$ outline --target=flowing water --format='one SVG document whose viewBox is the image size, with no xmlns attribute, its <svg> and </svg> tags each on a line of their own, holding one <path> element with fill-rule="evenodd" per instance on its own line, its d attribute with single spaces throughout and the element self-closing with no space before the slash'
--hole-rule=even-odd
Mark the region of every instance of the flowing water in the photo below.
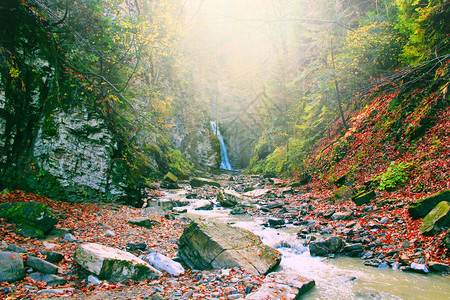
<svg viewBox="0 0 450 300">
<path fill-rule="evenodd" d="M 220 168 L 226 170 L 233 170 L 233 169 L 229 160 L 227 149 L 222 135 L 220 131 L 219 127 L 216 123 L 212 121 L 211 123 L 211 127 L 214 133 L 218 138 L 220 143 L 221 149 L 222 162 L 221 163 Z"/>
<path fill-rule="evenodd" d="M 282 260 L 279 271 L 293 271 L 305 277 L 316 280 L 316 287 L 301 298 L 304 299 L 442 299 L 450 299 L 450 278 L 432 274 L 424 275 L 403 272 L 399 270 L 385 269 L 378 269 L 364 265 L 362 260 L 356 258 L 342 257 L 327 259 L 320 257 L 311 257 L 308 248 L 303 245 L 304 241 L 297 238 L 297 229 L 293 226 L 280 229 L 266 228 L 260 224 L 265 220 L 245 215 L 234 216 L 229 214 L 229 209 L 217 208 L 211 211 L 197 211 L 188 207 L 188 212 L 182 215 L 195 219 L 200 219 L 226 223 L 250 230 L 261 238 L 264 243 L 279 250 L 282 254 Z M 168 198 L 176 199 L 183 196 L 178 194 L 167 194 Z"/>
</svg>

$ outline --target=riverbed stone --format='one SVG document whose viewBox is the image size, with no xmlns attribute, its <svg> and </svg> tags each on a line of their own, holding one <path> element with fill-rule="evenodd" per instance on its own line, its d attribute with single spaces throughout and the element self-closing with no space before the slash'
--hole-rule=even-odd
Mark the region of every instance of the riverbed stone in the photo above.
<svg viewBox="0 0 450 300">
<path fill-rule="evenodd" d="M 37 273 L 33 273 L 27 276 L 30 278 L 36 281 L 42 281 L 46 283 L 47 285 L 51 286 L 62 285 L 66 284 L 67 281 L 63 277 L 52 274 L 45 274 Z"/>
<path fill-rule="evenodd" d="M 247 295 L 244 299 L 250 300 L 273 299 L 298 299 L 304 294 L 310 290 L 315 287 L 315 281 L 307 279 L 297 274 L 291 273 L 272 273 L 267 276 L 264 281 L 262 285 L 255 291 Z"/>
<path fill-rule="evenodd" d="M 221 184 L 217 181 L 216 181 L 209 179 L 198 177 L 196 177 L 190 180 L 190 184 L 192 188 L 197 188 L 206 185 L 212 186 L 220 188 L 221 186 Z"/>
<path fill-rule="evenodd" d="M 438 262 L 429 262 L 429 267 L 431 272 L 432 271 L 438 273 L 448 273 L 450 270 L 450 265 Z"/>
<path fill-rule="evenodd" d="M 338 237 L 333 236 L 323 240 L 325 239 L 318 240 L 310 243 L 309 247 L 310 253 L 313 256 L 327 256 L 330 254 L 334 254 L 339 253 L 342 249 L 344 245 L 344 240 Z"/>
<path fill-rule="evenodd" d="M 148 263 L 128 252 L 94 243 L 87 243 L 78 246 L 74 254 L 74 259 L 79 265 L 103 279 L 115 282 L 120 282 L 132 279 L 138 281 L 148 279 L 153 279 L 161 277 L 162 273 L 151 266 Z"/>
<path fill-rule="evenodd" d="M 423 224 L 420 228 L 420 232 L 425 236 L 430 236 L 434 235 L 438 232 L 440 227 L 449 228 L 450 226 L 450 203 L 446 201 L 441 201 L 435 208 L 429 212 L 423 220 Z"/>
<path fill-rule="evenodd" d="M 439 192 L 430 196 L 420 199 L 415 203 L 410 204 L 408 208 L 408 212 L 413 220 L 425 217 L 428 213 L 432 211 L 435 206 L 441 202 L 444 201 L 450 202 L 450 190 L 445 190 L 440 192 Z"/>
<path fill-rule="evenodd" d="M 6 251 L 4 252 L 0 252 L 0 282 L 11 282 L 19 280 L 24 278 L 25 272 L 23 260 L 21 255 L 17 253 L 13 252 Z"/>
<path fill-rule="evenodd" d="M 28 202 L 17 202 L 13 203 L 6 203 L 0 204 L 0 218 L 4 218 L 13 223 L 18 224 L 24 225 L 28 227 L 37 229 L 41 230 L 45 234 L 49 233 L 54 227 L 58 220 L 54 214 L 49 210 L 46 205 L 42 203 Z"/>
<path fill-rule="evenodd" d="M 164 271 L 174 276 L 178 276 L 182 274 L 184 274 L 185 270 L 180 263 L 174 261 L 170 258 L 166 256 L 159 253 L 154 252 L 142 257 L 144 258 L 143 259 L 157 269 L 157 270 Z"/>
<path fill-rule="evenodd" d="M 25 266 L 33 268 L 36 271 L 47 274 L 57 274 L 58 270 L 58 266 L 54 265 L 54 264 L 34 256 L 30 256 L 26 259 L 25 264 Z"/>
<path fill-rule="evenodd" d="M 262 243 L 260 238 L 247 230 L 216 222 L 208 222 L 194 221 L 184 231 L 178 242 L 179 248 L 179 256 L 189 267 L 202 270 L 207 269 L 215 269 L 239 267 L 253 274 L 266 274 L 278 266 L 281 260 L 281 253 L 278 251 Z"/>
</svg>

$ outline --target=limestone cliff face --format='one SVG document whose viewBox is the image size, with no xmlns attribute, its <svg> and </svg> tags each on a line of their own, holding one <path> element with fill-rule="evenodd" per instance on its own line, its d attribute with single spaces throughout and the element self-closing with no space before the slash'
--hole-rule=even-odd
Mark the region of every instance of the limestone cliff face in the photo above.
<svg viewBox="0 0 450 300">
<path fill-rule="evenodd" d="M 87 187 L 99 192 L 108 194 L 113 197 L 121 197 L 126 195 L 122 187 L 126 186 L 124 182 L 114 182 L 109 174 L 113 169 L 113 152 L 118 149 L 115 138 L 106 125 L 104 120 L 91 112 L 85 107 L 78 107 L 65 111 L 56 108 L 46 121 L 52 124 L 52 129 L 46 129 L 44 123 L 40 126 L 33 149 L 33 155 L 41 168 L 56 177 L 62 186 L 67 187 L 75 185 Z"/>
</svg>

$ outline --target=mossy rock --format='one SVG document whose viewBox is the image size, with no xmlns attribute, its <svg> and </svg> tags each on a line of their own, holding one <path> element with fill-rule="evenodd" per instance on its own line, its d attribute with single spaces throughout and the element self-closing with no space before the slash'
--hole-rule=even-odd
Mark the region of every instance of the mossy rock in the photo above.
<svg viewBox="0 0 450 300">
<path fill-rule="evenodd" d="M 421 233 L 426 236 L 430 236 L 435 235 L 438 231 L 439 227 L 443 227 L 447 228 L 450 227 L 450 203 L 446 201 L 441 201 L 423 220 L 423 224 L 420 229 Z"/>
<path fill-rule="evenodd" d="M 197 177 L 195 178 L 193 178 L 190 182 L 190 184 L 192 188 L 197 188 L 206 185 L 218 187 L 219 187 L 220 189 L 221 185 L 219 182 L 209 179 Z"/>
<path fill-rule="evenodd" d="M 42 203 L 26 202 L 18 202 L 16 203 L 4 203 L 0 205 L 0 218 L 5 218 L 10 222 L 27 226 L 31 228 L 35 228 L 41 230 L 45 235 L 53 229 L 55 224 L 58 222 L 58 218 L 50 211 L 48 210 L 46 205 Z"/>
<path fill-rule="evenodd" d="M 376 195 L 375 191 L 371 191 L 367 192 L 363 191 L 359 193 L 352 198 L 352 201 L 358 206 L 364 205 L 372 200 L 376 197 Z"/>
<path fill-rule="evenodd" d="M 178 189 L 179 187 L 177 183 L 178 182 L 178 178 L 173 174 L 170 172 L 164 176 L 164 177 L 161 183 L 161 187 L 163 188 L 172 189 Z"/>
<path fill-rule="evenodd" d="M 429 213 L 430 213 L 432 209 L 441 202 L 444 201 L 450 202 L 450 190 L 445 190 L 430 196 L 420 199 L 415 203 L 409 205 L 408 211 L 410 215 L 413 220 L 425 217 Z"/>
<path fill-rule="evenodd" d="M 43 231 L 37 228 L 28 226 L 23 224 L 19 224 L 16 229 L 15 232 L 20 235 L 26 238 L 35 238 L 40 239 L 45 237 L 45 235 Z"/>
</svg>

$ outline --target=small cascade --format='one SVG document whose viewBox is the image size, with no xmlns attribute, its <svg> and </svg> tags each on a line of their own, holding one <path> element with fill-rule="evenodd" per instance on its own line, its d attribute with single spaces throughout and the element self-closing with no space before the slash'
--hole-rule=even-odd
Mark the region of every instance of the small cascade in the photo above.
<svg viewBox="0 0 450 300">
<path fill-rule="evenodd" d="M 220 142 L 221 150 L 222 161 L 220 167 L 222 169 L 229 170 L 233 170 L 233 169 L 230 163 L 228 155 L 227 150 L 223 137 L 220 132 L 220 130 L 217 124 L 213 121 L 211 121 L 211 127 L 214 133 L 218 138 Z"/>
</svg>

